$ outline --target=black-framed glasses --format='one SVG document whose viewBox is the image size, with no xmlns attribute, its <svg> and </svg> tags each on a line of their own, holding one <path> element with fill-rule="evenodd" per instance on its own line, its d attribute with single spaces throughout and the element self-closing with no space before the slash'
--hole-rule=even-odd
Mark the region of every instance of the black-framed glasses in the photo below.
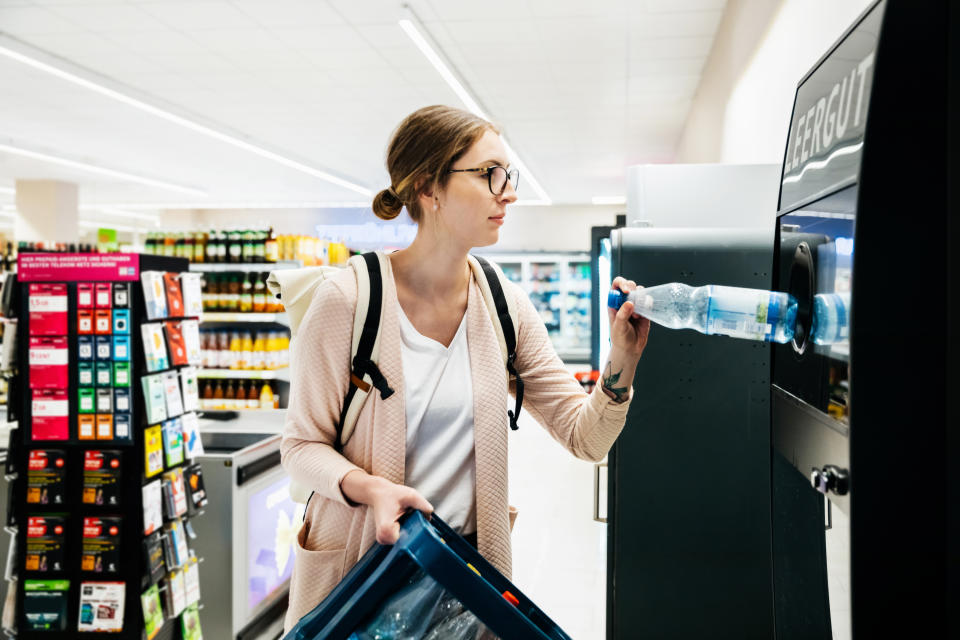
<svg viewBox="0 0 960 640">
<path fill-rule="evenodd" d="M 451 169 L 448 173 L 465 172 L 477 172 L 487 177 L 489 190 L 493 195 L 500 196 L 505 192 L 508 181 L 516 192 L 518 187 L 519 177 L 518 169 L 508 170 L 501 166 L 496 165 L 488 167 L 459 169 Z"/>
</svg>

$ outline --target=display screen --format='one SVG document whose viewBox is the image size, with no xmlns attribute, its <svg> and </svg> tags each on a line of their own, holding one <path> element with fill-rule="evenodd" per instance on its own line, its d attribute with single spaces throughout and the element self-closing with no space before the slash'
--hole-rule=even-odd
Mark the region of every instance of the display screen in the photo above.
<svg viewBox="0 0 960 640">
<path fill-rule="evenodd" d="M 285 476 L 251 494 L 247 500 L 247 595 L 248 612 L 253 612 L 255 608 L 267 599 L 290 578 L 294 561 L 294 550 L 297 532 L 302 521 L 304 506 L 293 502 L 289 494 L 290 478 Z"/>
<path fill-rule="evenodd" d="M 804 202 L 821 197 L 855 182 L 858 176 L 874 71 L 875 55 L 883 10 L 873 9 L 862 21 L 836 48 L 798 89 L 787 144 L 782 182 L 780 210 L 784 211 Z"/>
<path fill-rule="evenodd" d="M 607 292 L 612 281 L 611 260 L 611 243 L 610 238 L 601 238 L 597 267 L 599 292 L 597 313 L 598 319 L 597 352 L 599 356 L 597 366 L 602 369 L 606 364 L 610 348 L 610 330 L 607 307 Z"/>
</svg>

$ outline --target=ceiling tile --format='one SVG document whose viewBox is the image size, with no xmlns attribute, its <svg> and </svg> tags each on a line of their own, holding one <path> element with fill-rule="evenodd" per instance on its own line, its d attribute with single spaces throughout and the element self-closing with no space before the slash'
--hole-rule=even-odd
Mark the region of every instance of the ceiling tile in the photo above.
<svg viewBox="0 0 960 640">
<path fill-rule="evenodd" d="M 233 4 L 239 9 L 254 19 L 260 24 L 268 28 L 281 27 L 305 27 L 339 25 L 345 24 L 343 18 L 323 0 L 271 0 L 267 2 L 260 0 L 234 0 Z"/>
<path fill-rule="evenodd" d="M 723 11 L 712 11 L 677 13 L 647 13 L 631 17 L 629 35 L 630 39 L 649 37 L 653 38 L 674 37 L 691 37 L 706 36 L 712 38 L 716 31 Z"/>
<path fill-rule="evenodd" d="M 316 27 L 314 28 L 280 28 L 271 30 L 273 35 L 292 48 L 302 50 L 330 50 L 348 52 L 358 49 L 365 49 L 371 46 L 355 31 L 349 27 Z"/>
<path fill-rule="evenodd" d="M 120 32 L 112 33 L 105 35 L 109 40 L 116 43 L 128 51 L 137 53 L 152 54 L 206 55 L 206 51 L 202 44 L 191 38 L 172 30 L 157 32 Z"/>
<path fill-rule="evenodd" d="M 533 17 L 526 0 L 486 0 L 481 4 L 470 2 L 450 2 L 446 0 L 428 0 L 427 5 L 430 11 L 429 18 L 444 21 L 496 20 L 505 23 L 516 20 L 523 20 Z M 419 17 L 423 20 L 427 20 L 429 16 L 425 14 Z"/>
<path fill-rule="evenodd" d="M 73 33 L 83 31 L 82 27 L 60 16 L 48 9 L 39 7 L 14 6 L 12 7 L 0 7 L 0 25 L 3 31 L 15 36 L 26 36 L 37 34 Z"/>
<path fill-rule="evenodd" d="M 239 29 L 257 27 L 257 21 L 227 2 L 193 1 L 191 2 L 168 2 L 140 4 L 141 8 L 172 28 L 182 30 L 224 29 L 233 28 Z"/>
<path fill-rule="evenodd" d="M 291 48 L 276 35 L 262 28 L 254 28 L 250 29 L 216 29 L 193 31 L 186 31 L 188 36 L 203 47 L 215 52 L 278 51 L 290 52 Z"/>
<path fill-rule="evenodd" d="M 632 60 L 656 60 L 689 59 L 693 58 L 704 59 L 708 55 L 713 43 L 713 36 L 704 36 L 700 37 L 680 38 L 653 38 L 636 41 L 631 41 L 629 54 Z"/>
<path fill-rule="evenodd" d="M 360 2 L 353 0 L 328 0 L 327 4 L 331 6 L 339 15 L 349 23 L 354 25 L 371 24 L 395 24 L 404 14 L 402 7 L 402 3 L 395 0 L 364 0 Z"/>
<path fill-rule="evenodd" d="M 687 11 L 691 12 L 717 10 L 722 10 L 726 4 L 726 0 L 644 0 L 643 5 L 646 11 L 653 12 L 683 12 Z"/>
<path fill-rule="evenodd" d="M 585 17 L 590 18 L 600 15 L 606 15 L 623 12 L 626 5 L 635 0 L 595 0 L 591 2 L 575 1 L 540 0 L 527 0 L 527 5 L 533 16 L 540 18 L 562 18 Z"/>
<path fill-rule="evenodd" d="M 379 48 L 407 47 L 414 51 L 415 46 L 400 26 L 396 23 L 388 24 L 358 25 L 354 26 L 358 34 L 370 45 Z M 416 55 L 422 55 L 418 51 Z"/>
<path fill-rule="evenodd" d="M 50 6 L 50 10 L 73 23 L 92 31 L 153 31 L 168 28 L 153 16 L 137 6 L 121 5 L 83 5 Z"/>
</svg>

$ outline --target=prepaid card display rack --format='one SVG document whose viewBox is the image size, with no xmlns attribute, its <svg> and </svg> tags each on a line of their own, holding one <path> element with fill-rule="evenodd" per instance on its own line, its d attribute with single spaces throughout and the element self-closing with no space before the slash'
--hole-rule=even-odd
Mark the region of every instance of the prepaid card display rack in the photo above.
<svg viewBox="0 0 960 640">
<path fill-rule="evenodd" d="M 10 406 L 19 423 L 11 438 L 9 470 L 14 478 L 7 524 L 16 529 L 16 552 L 10 556 L 17 592 L 15 619 L 18 638 L 23 640 L 97 637 L 193 640 L 200 637 L 199 562 L 190 549 L 190 518 L 200 515 L 205 504 L 201 470 L 191 460 L 202 451 L 197 425 L 196 368 L 199 364 L 200 274 L 189 274 L 186 259 L 130 254 L 21 254 L 18 258 L 17 289 L 19 371 Z"/>
</svg>

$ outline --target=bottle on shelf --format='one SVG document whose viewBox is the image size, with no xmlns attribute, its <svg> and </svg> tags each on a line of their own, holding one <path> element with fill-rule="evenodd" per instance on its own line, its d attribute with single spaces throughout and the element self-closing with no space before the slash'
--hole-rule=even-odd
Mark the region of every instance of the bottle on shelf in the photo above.
<svg viewBox="0 0 960 640">
<path fill-rule="evenodd" d="M 265 369 L 266 359 L 266 340 L 263 332 L 257 332 L 253 344 L 252 355 L 250 364 L 250 368 L 254 370 L 261 370 Z"/>
<path fill-rule="evenodd" d="M 199 230 L 194 233 L 194 253 L 192 259 L 193 262 L 200 263 L 204 263 L 206 259 L 206 250 L 207 236 L 205 232 Z"/>
<path fill-rule="evenodd" d="M 232 353 L 230 349 L 231 343 L 231 337 L 229 333 L 225 331 L 217 332 L 218 340 L 217 339 L 218 354 L 218 368 L 222 368 L 227 369 L 231 368 Z"/>
<path fill-rule="evenodd" d="M 213 409 L 225 409 L 224 398 L 224 392 L 223 385 L 221 380 L 217 380 L 213 393 Z"/>
<path fill-rule="evenodd" d="M 256 381 L 251 380 L 246 391 L 246 409 L 258 409 L 260 406 L 259 395 L 256 383 Z"/>
<path fill-rule="evenodd" d="M 240 263 L 242 260 L 242 237 L 239 231 L 235 230 L 227 231 L 227 244 L 228 262 L 233 263 Z"/>
<path fill-rule="evenodd" d="M 634 314 L 644 316 L 661 325 L 675 329 L 690 328 L 709 335 L 713 334 L 762 341 L 785 343 L 793 339 L 796 324 L 797 302 L 790 294 L 761 290 L 711 285 L 693 287 L 680 282 L 633 290 L 628 294 L 618 291 L 611 291 L 608 296 L 608 306 L 618 310 L 626 300 L 634 304 Z"/>
<path fill-rule="evenodd" d="M 272 388 L 269 382 L 264 381 L 261 387 L 259 395 L 259 404 L 261 409 L 270 409 L 277 408 L 275 405 L 275 396 Z"/>
<path fill-rule="evenodd" d="M 255 236 L 252 230 L 248 229 L 240 232 L 241 244 L 241 258 L 240 262 L 245 263 L 250 263 L 254 262 L 254 258 L 255 252 L 254 248 Z"/>
<path fill-rule="evenodd" d="M 236 312 L 239 310 L 241 287 L 240 279 L 238 274 L 231 274 L 228 281 L 227 311 Z"/>
<path fill-rule="evenodd" d="M 240 355 L 237 369 L 247 370 L 252 368 L 254 342 L 250 332 L 246 332 L 242 334 Z"/>
<path fill-rule="evenodd" d="M 236 409 L 236 390 L 233 380 L 227 380 L 226 390 L 224 394 L 224 405 L 226 409 Z"/>
<path fill-rule="evenodd" d="M 239 332 L 234 331 L 230 333 L 229 343 L 228 364 L 226 368 L 235 369 L 240 369 L 241 362 L 242 340 Z"/>
<path fill-rule="evenodd" d="M 217 310 L 218 284 L 218 280 L 215 274 L 209 273 L 203 275 L 202 294 L 202 306 L 204 312 L 211 312 Z"/>
<path fill-rule="evenodd" d="M 261 273 L 251 274 L 253 281 L 252 310 L 257 313 L 261 313 L 265 311 L 266 307 L 266 298 L 267 294 L 265 282 L 266 274 Z"/>
<path fill-rule="evenodd" d="M 264 239 L 265 262 L 274 263 L 278 262 L 279 258 L 279 244 L 272 227 L 267 232 L 265 240 Z"/>
<path fill-rule="evenodd" d="M 214 408 L 214 401 L 213 386 L 209 380 L 204 380 L 202 384 L 200 405 L 201 409 L 210 409 Z"/>
<path fill-rule="evenodd" d="M 252 281 L 254 274 L 241 274 L 241 289 L 238 310 L 242 313 L 249 313 L 253 311 L 253 285 Z"/>
</svg>

